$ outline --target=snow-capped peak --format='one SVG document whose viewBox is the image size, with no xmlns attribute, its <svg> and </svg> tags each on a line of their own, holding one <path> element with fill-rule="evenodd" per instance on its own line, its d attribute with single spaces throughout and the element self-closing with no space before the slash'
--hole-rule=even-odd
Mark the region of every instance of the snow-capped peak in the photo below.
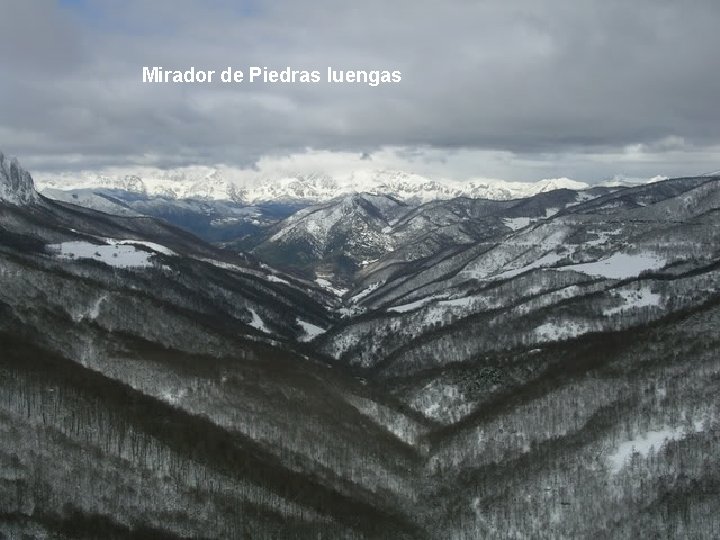
<svg viewBox="0 0 720 540">
<path fill-rule="evenodd" d="M 621 187 L 634 187 L 663 181 L 668 179 L 668 177 L 663 175 L 658 175 L 648 178 L 631 178 L 621 175 L 616 175 L 612 178 L 595 184 L 600 187 L 608 187 L 612 188 Z"/>
<path fill-rule="evenodd" d="M 19 165 L 18 161 L 14 158 L 10 159 L 6 158 L 2 152 L 0 152 L 0 200 L 17 205 L 31 204 L 37 202 L 38 196 L 31 175 Z"/>
</svg>

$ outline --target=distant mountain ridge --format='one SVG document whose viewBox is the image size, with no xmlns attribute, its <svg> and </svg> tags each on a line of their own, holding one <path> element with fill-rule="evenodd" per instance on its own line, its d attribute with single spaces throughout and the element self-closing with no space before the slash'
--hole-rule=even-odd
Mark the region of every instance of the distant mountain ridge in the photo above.
<svg viewBox="0 0 720 540">
<path fill-rule="evenodd" d="M 145 195 L 181 199 L 229 200 L 249 204 L 273 201 L 292 201 L 325 202 L 343 195 L 362 193 L 391 196 L 404 201 L 422 202 L 463 197 L 503 200 L 524 198 L 540 193 L 561 189 L 581 190 L 588 188 L 589 184 L 565 178 L 546 179 L 535 182 L 517 182 L 489 179 L 475 179 L 464 181 L 445 179 L 431 179 L 417 174 L 392 170 L 358 171 L 339 176 L 331 176 L 322 173 L 310 174 L 299 174 L 252 180 L 236 178 L 237 171 L 206 167 L 190 167 L 176 170 L 146 170 L 135 173 L 119 172 L 110 174 L 93 172 L 65 173 L 39 176 L 40 190 L 116 189 Z"/>
</svg>

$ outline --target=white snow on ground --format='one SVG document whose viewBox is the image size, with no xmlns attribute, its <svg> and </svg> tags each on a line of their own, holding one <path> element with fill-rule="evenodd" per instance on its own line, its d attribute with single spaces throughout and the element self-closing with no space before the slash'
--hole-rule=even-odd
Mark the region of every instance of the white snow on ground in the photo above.
<svg viewBox="0 0 720 540">
<path fill-rule="evenodd" d="M 453 299 L 443 300 L 437 303 L 438 306 L 457 307 L 468 307 L 472 305 L 478 299 L 473 296 L 468 296 L 466 297 L 455 298 Z"/>
<path fill-rule="evenodd" d="M 327 290 L 332 293 L 336 296 L 341 297 L 348 292 L 348 289 L 337 288 L 333 286 L 332 282 L 326 279 L 317 277 L 315 281 L 319 286 Z"/>
<path fill-rule="evenodd" d="M 350 303 L 356 303 L 360 300 L 364 298 L 380 287 L 381 283 L 377 282 L 378 283 L 374 283 L 351 298 L 350 299 Z"/>
<path fill-rule="evenodd" d="M 648 287 L 643 287 L 638 290 L 623 290 L 619 291 L 619 296 L 622 302 L 621 305 L 603 310 L 603 314 L 607 316 L 613 315 L 633 308 L 638 308 L 656 306 L 660 306 L 662 297 L 658 294 L 652 293 Z"/>
<path fill-rule="evenodd" d="M 326 330 L 321 327 L 300 319 L 298 317 L 297 322 L 302 328 L 305 333 L 304 335 L 300 337 L 300 341 L 307 342 L 312 340 L 316 337 L 326 332 Z"/>
<path fill-rule="evenodd" d="M 122 216 L 128 216 L 137 217 L 143 215 L 130 208 L 125 206 L 120 202 L 115 202 L 100 194 L 96 193 L 92 190 L 80 190 L 71 192 L 60 189 L 44 189 L 41 194 L 52 199 L 75 205 L 98 210 L 105 213 Z"/>
<path fill-rule="evenodd" d="M 507 279 L 530 270 L 549 266 L 565 258 L 563 255 L 552 252 L 553 253 L 548 253 L 531 263 L 520 268 L 508 270 L 491 277 L 494 279 Z"/>
<path fill-rule="evenodd" d="M 272 282 L 287 284 L 287 285 L 294 286 L 293 284 L 286 280 L 275 275 L 255 270 L 238 265 L 213 259 L 196 257 L 196 260 L 211 264 L 222 269 L 241 273 L 258 277 L 266 280 Z M 265 270 L 272 271 L 268 265 L 261 264 L 261 267 Z"/>
<path fill-rule="evenodd" d="M 548 218 L 552 217 L 560 211 L 560 208 L 547 208 L 546 211 L 545 217 Z"/>
<path fill-rule="evenodd" d="M 607 230 L 595 231 L 597 238 L 593 240 L 586 241 L 584 246 L 598 246 L 606 244 L 611 238 L 617 235 L 622 233 L 622 229 L 618 228 L 613 230 Z"/>
<path fill-rule="evenodd" d="M 488 306 L 487 298 L 479 296 L 467 296 L 450 299 L 444 299 L 438 302 L 429 308 L 424 320 L 424 324 L 432 324 L 443 321 L 443 316 L 447 313 L 459 312 L 463 313 L 465 308 L 469 309 L 477 305 Z M 456 308 L 464 308 L 462 309 L 454 309 Z"/>
<path fill-rule="evenodd" d="M 587 201 L 597 198 L 597 195 L 594 195 L 590 193 L 582 191 L 579 191 L 574 202 L 567 206 L 574 206 Z"/>
<path fill-rule="evenodd" d="M 118 240 L 110 238 L 105 238 L 105 241 L 109 244 L 131 245 L 135 244 L 144 246 L 157 252 L 162 254 L 169 255 L 175 255 L 175 253 L 167 247 L 153 242 L 133 240 Z"/>
<path fill-rule="evenodd" d="M 570 339 L 586 333 L 590 331 L 590 327 L 585 323 L 581 321 L 568 321 L 566 322 L 560 322 L 556 323 L 550 322 L 545 323 L 535 328 L 534 335 L 539 342 L 550 342 Z"/>
<path fill-rule="evenodd" d="M 96 320 L 100 313 L 100 307 L 103 302 L 107 300 L 107 295 L 103 295 L 96 301 L 87 313 L 86 316 L 91 319 Z"/>
<path fill-rule="evenodd" d="M 227 270 L 238 271 L 247 273 L 251 273 L 246 269 L 234 264 L 207 258 L 197 258 L 197 260 L 211 264 L 219 268 Z"/>
<path fill-rule="evenodd" d="M 483 296 L 468 296 L 438 301 L 438 302 L 426 308 L 426 312 L 423 317 L 423 326 L 446 322 L 454 315 L 461 315 L 495 308 L 503 305 L 502 299 Z"/>
<path fill-rule="evenodd" d="M 527 226 L 531 223 L 531 219 L 528 217 L 520 217 L 516 218 L 505 218 L 502 220 L 504 225 L 508 227 L 513 230 L 518 230 L 523 228 Z"/>
<path fill-rule="evenodd" d="M 319 208 L 307 208 L 299 211 L 287 219 L 283 224 L 282 228 L 270 238 L 270 242 L 276 242 L 302 235 L 309 235 L 317 249 L 322 250 L 321 246 L 327 245 L 330 233 L 336 224 L 356 212 L 354 198 L 348 196 L 333 205 Z M 389 242 L 389 237 L 384 238 Z"/>
<path fill-rule="evenodd" d="M 571 270 L 612 279 L 622 279 L 638 276 L 641 272 L 649 270 L 656 270 L 662 268 L 666 265 L 667 261 L 663 258 L 653 253 L 645 252 L 634 254 L 616 253 L 605 259 L 593 262 L 576 264 L 564 266 L 556 269 L 561 270 Z"/>
<path fill-rule="evenodd" d="M 388 311 L 398 313 L 405 313 L 412 310 L 419 308 L 430 302 L 439 298 L 443 298 L 445 297 L 436 295 L 419 299 L 419 300 L 410 303 L 392 307 L 388 308 Z"/>
<path fill-rule="evenodd" d="M 523 272 L 552 264 L 564 258 L 557 253 L 566 250 L 565 239 L 568 231 L 563 227 L 558 228 L 546 223 L 537 227 L 524 229 L 508 238 L 500 245 L 486 253 L 470 263 L 459 273 L 457 277 L 482 280 L 491 279 L 501 279 L 513 277 Z"/>
<path fill-rule="evenodd" d="M 103 294 L 88 306 L 80 307 L 71 314 L 75 322 L 79 322 L 85 319 L 94 320 L 99 317 L 101 305 L 108 300 L 108 294 Z"/>
<path fill-rule="evenodd" d="M 267 275 L 267 280 L 271 282 L 281 283 L 290 285 L 290 283 L 286 280 L 273 275 Z"/>
<path fill-rule="evenodd" d="M 249 325 L 263 332 L 270 333 L 270 331 L 267 327 L 262 319 L 253 308 L 248 308 L 252 316 L 252 320 L 250 321 Z"/>
<path fill-rule="evenodd" d="M 110 245 L 100 245 L 82 241 L 71 241 L 58 244 L 53 244 L 48 246 L 49 249 L 56 252 L 58 258 L 69 260 L 80 259 L 88 259 L 95 260 L 116 267 L 150 267 L 154 264 L 150 261 L 152 253 L 138 249 L 132 245 L 117 243 Z"/>
<path fill-rule="evenodd" d="M 635 453 L 639 454 L 643 457 L 647 457 L 652 447 L 657 451 L 669 441 L 679 440 L 685 438 L 690 432 L 685 429 L 678 427 L 674 428 L 664 427 L 659 430 L 649 431 L 632 440 L 621 443 L 617 450 L 611 455 L 608 458 L 613 473 L 618 473 L 631 458 Z M 702 422 L 695 422 L 691 429 L 697 432 L 702 431 Z"/>
</svg>

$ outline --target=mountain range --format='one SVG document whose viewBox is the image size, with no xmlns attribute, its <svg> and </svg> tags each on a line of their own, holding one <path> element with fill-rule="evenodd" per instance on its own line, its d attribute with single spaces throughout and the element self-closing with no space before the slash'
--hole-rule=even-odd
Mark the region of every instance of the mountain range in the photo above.
<svg viewBox="0 0 720 540">
<path fill-rule="evenodd" d="M 493 191 L 455 192 L 452 184 L 384 180 L 365 190 L 321 189 L 323 178 L 256 198 L 241 196 L 190 195 L 189 191 L 160 192 L 149 183 L 63 184 L 73 190 L 36 192 L 31 176 L 15 161 L 0 160 L 0 536 L 70 538 L 712 538 L 720 529 L 720 338 L 720 175 L 704 175 L 631 186 L 539 185 L 527 192 Z"/>
<path fill-rule="evenodd" d="M 542 180 L 537 182 L 514 182 L 484 179 L 464 181 L 434 180 L 412 173 L 388 170 L 368 170 L 333 176 L 324 173 L 298 174 L 268 178 L 246 178 L 238 171 L 225 168 L 189 167 L 180 169 L 168 170 L 147 169 L 136 171 L 99 172 L 87 171 L 76 173 L 44 174 L 39 181 L 40 190 L 76 190 L 99 189 L 119 190 L 142 195 L 178 199 L 224 200 L 248 204 L 295 201 L 322 202 L 353 193 L 366 193 L 392 196 L 398 199 L 418 202 L 459 197 L 485 198 L 502 200 L 526 197 L 558 189 L 583 189 L 589 187 L 586 183 L 563 178 Z"/>
</svg>

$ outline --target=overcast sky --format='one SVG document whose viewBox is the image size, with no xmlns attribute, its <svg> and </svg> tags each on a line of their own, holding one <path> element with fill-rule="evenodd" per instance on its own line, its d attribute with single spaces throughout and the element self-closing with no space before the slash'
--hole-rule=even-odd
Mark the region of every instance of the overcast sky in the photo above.
<svg viewBox="0 0 720 540">
<path fill-rule="evenodd" d="M 617 176 L 640 178 L 700 173 L 720 169 L 720 3 L 716 0 L 478 0 L 424 1 L 248 0 L 0 0 L 0 150 L 19 157 L 29 169 L 39 172 L 138 166 L 225 165 L 243 168 L 270 162 L 322 168 L 322 158 L 393 168 L 457 178 L 482 177 L 527 180 L 564 176 L 591 182 Z M 158 85 L 141 83 L 144 64 L 176 69 L 266 66 L 276 69 L 400 69 L 403 82 L 374 88 L 366 85 Z"/>
</svg>

